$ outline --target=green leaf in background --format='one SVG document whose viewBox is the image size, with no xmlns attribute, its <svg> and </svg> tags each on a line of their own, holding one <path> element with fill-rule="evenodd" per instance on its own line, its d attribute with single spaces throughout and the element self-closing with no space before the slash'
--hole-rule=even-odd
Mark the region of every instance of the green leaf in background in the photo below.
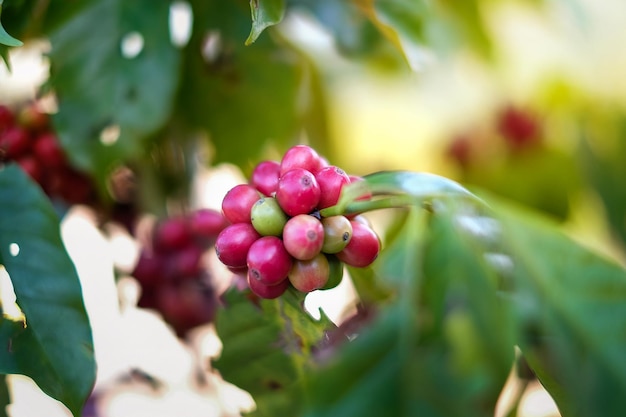
<svg viewBox="0 0 626 417">
<path fill-rule="evenodd" d="M 16 39 L 7 33 L 1 23 L 0 24 L 0 44 L 7 45 L 5 46 L 16 47 L 21 46 L 24 44 L 20 40 Z M 3 0 L 0 0 L 0 16 L 1 18 L 2 10 Z"/>
<path fill-rule="evenodd" d="M 252 20 L 252 29 L 244 44 L 249 45 L 254 43 L 263 31 L 269 27 L 278 24 L 283 18 L 285 11 L 285 0 L 250 0 L 250 4 Z"/>
<path fill-rule="evenodd" d="M 626 213 L 626 189 L 623 185 L 623 180 L 626 176 L 626 167 L 623 161 L 623 157 L 626 153 L 626 143 L 624 139 L 626 132 L 626 116 L 615 114 L 600 114 L 597 110 L 588 112 L 580 119 L 585 121 L 585 125 L 582 130 L 583 138 L 580 142 L 579 153 L 580 162 L 587 179 L 596 193 L 601 199 L 612 234 L 626 246 L 626 222 L 624 222 L 624 213 Z"/>
<path fill-rule="evenodd" d="M 497 206 L 497 217 L 502 225 L 503 242 L 515 265 L 514 272 L 515 291 L 511 300 L 516 309 L 522 331 L 518 344 L 531 367 L 554 398 L 564 416 L 622 415 L 626 409 L 626 399 L 623 395 L 626 387 L 626 269 L 581 246 L 557 230 L 552 223 L 536 216 L 506 207 Z"/>
<path fill-rule="evenodd" d="M 168 121 L 178 80 L 180 53 L 171 41 L 169 27 L 169 2 L 106 0 L 92 0 L 76 11 L 72 17 L 50 35 L 51 49 L 50 53 L 51 73 L 48 85 L 55 93 L 59 102 L 59 111 L 54 118 L 54 123 L 63 146 L 77 166 L 100 177 L 106 176 L 114 164 L 137 155 L 141 152 L 142 139 L 161 127 Z"/>
<path fill-rule="evenodd" d="M 18 305 L 25 316 L 25 323 L 4 317 L 0 323 L 0 341 L 4 347 L 0 352 L 0 373 L 11 374 L 23 374 L 32 378 L 44 392 L 66 405 L 75 417 L 79 417 L 84 403 L 91 392 L 95 379 L 95 365 L 91 329 L 82 298 L 81 286 L 74 266 L 65 249 L 60 235 L 59 220 L 46 196 L 17 165 L 6 165 L 0 172 L 0 253 L 13 285 Z"/>
<path fill-rule="evenodd" d="M 224 295 L 225 305 L 218 313 L 216 321 L 216 329 L 224 346 L 221 355 L 214 364 L 224 379 L 249 392 L 257 403 L 253 416 L 298 415 L 302 405 L 301 401 L 307 375 L 313 365 L 313 355 L 312 348 L 324 337 L 324 332 L 335 326 L 323 315 L 318 322 L 303 310 L 303 294 L 297 294 L 295 290 L 290 290 L 278 299 L 253 302 L 248 295 L 232 288 Z"/>
<path fill-rule="evenodd" d="M 407 54 L 407 59 L 415 65 L 420 65 L 420 50 L 427 49 L 443 56 L 456 52 L 459 48 L 471 46 L 473 51 L 483 54 L 489 53 L 490 43 L 480 11 L 481 2 L 476 0 L 467 1 L 450 5 L 445 2 L 428 2 L 421 0 L 362 0 L 371 17 L 383 31 L 397 37 L 397 44 Z"/>
<path fill-rule="evenodd" d="M 271 146 L 281 149 L 298 141 L 308 104 L 303 93 L 307 88 L 304 83 L 308 64 L 304 59 L 284 44 L 280 44 L 269 36 L 260 37 L 255 44 L 248 47 L 244 45 L 250 22 L 249 4 L 242 1 L 216 2 L 204 2 L 196 1 L 192 3 L 195 22 L 189 46 L 186 50 L 179 100 L 180 117 L 193 129 L 207 131 L 215 153 L 215 162 L 228 162 L 246 168 Z"/>
</svg>

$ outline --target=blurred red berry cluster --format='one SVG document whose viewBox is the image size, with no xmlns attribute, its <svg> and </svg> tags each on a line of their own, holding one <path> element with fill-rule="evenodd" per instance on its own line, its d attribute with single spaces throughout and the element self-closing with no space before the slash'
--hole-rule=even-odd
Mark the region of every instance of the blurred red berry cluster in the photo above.
<svg viewBox="0 0 626 417">
<path fill-rule="evenodd" d="M 52 126 L 49 115 L 43 111 L 37 103 L 30 103 L 14 109 L 4 105 L 0 105 L 0 161 L 17 163 L 34 181 L 38 183 L 48 196 L 55 199 L 60 199 L 68 204 L 90 203 L 95 196 L 95 189 L 89 176 L 71 166 Z"/>
<path fill-rule="evenodd" d="M 141 295 L 138 303 L 140 307 L 153 309 L 159 312 L 180 337 L 184 336 L 190 329 L 212 321 L 217 307 L 217 298 L 211 277 L 204 261 L 205 252 L 213 246 L 218 235 L 227 225 L 226 219 L 217 211 L 209 209 L 197 209 L 187 214 L 165 218 L 157 221 L 152 230 L 149 241 L 144 242 L 137 262 L 131 275 L 138 281 L 141 287 Z"/>
</svg>

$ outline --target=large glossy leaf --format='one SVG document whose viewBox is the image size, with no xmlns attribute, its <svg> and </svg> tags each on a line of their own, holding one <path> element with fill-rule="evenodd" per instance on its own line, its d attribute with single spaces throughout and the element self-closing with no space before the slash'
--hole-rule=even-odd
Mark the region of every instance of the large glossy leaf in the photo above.
<svg viewBox="0 0 626 417">
<path fill-rule="evenodd" d="M 510 315 L 502 314 L 507 306 L 496 296 L 494 280 L 483 258 L 473 256 L 472 241 L 454 226 L 450 211 L 432 214 L 418 207 L 411 210 L 403 226 L 373 265 L 376 277 L 396 289 L 395 301 L 381 304 L 378 319 L 341 350 L 333 360 L 315 376 L 311 384 L 310 408 L 305 416 L 339 415 L 344 416 L 420 415 L 437 416 L 491 416 L 513 358 L 513 348 L 508 327 Z"/>
<path fill-rule="evenodd" d="M 626 400 L 622 394 L 626 388 L 626 359 L 623 354 L 626 349 L 626 272 L 624 268 L 577 244 L 554 228 L 552 224 L 544 219 L 508 209 L 497 211 L 502 225 L 504 243 L 514 262 L 515 289 L 513 300 L 523 332 L 518 343 L 531 366 L 554 398 L 565 416 L 622 415 L 626 409 Z"/>
<path fill-rule="evenodd" d="M 23 374 L 32 378 L 44 392 L 65 404 L 76 417 L 80 416 L 82 407 L 92 388 L 95 378 L 95 367 L 91 329 L 83 302 L 81 288 L 75 268 L 65 249 L 60 237 L 59 220 L 46 196 L 16 165 L 9 165 L 0 170 L 0 252 L 3 263 L 12 281 L 18 305 L 25 316 L 25 321 L 3 318 L 0 324 L 0 340 L 3 347 L 0 351 L 0 373 L 11 374 Z"/>
<path fill-rule="evenodd" d="M 303 308 L 303 295 L 292 289 L 278 299 L 252 301 L 248 294 L 231 288 L 225 295 L 225 307 L 219 311 L 216 321 L 216 329 L 224 346 L 221 355 L 214 365 L 226 380 L 248 391 L 254 398 L 256 405 L 255 416 L 298 415 L 302 407 L 303 390 L 306 386 L 307 375 L 313 367 L 313 347 L 321 341 L 325 331 L 335 326 L 323 315 L 319 321 L 313 319 Z"/>
<path fill-rule="evenodd" d="M 57 94 L 60 108 L 54 119 L 55 127 L 65 149 L 78 166 L 100 177 L 105 176 L 116 162 L 137 155 L 141 150 L 141 140 L 168 121 L 174 94 L 178 83 L 179 52 L 171 42 L 168 22 L 169 14 L 169 2 L 106 0 L 89 0 L 50 36 L 52 49 L 50 53 L 51 75 L 48 85 Z"/>
</svg>

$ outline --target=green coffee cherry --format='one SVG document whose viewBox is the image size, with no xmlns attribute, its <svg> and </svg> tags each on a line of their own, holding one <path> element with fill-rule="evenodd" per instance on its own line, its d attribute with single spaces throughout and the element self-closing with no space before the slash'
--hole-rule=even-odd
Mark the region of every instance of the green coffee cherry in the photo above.
<svg viewBox="0 0 626 417">
<path fill-rule="evenodd" d="M 287 215 L 282 210 L 275 198 L 271 197 L 265 197 L 258 200 L 251 208 L 251 221 L 254 228 L 258 233 L 264 236 L 280 236 L 283 230 L 284 226 L 288 219 Z"/>
<path fill-rule="evenodd" d="M 344 215 L 339 215 L 322 218 L 322 223 L 324 231 L 324 241 L 322 247 L 322 252 L 331 254 L 339 252 L 344 249 L 351 239 L 352 235 L 352 226 L 349 220 Z"/>
<path fill-rule="evenodd" d="M 335 288 L 341 282 L 343 275 L 343 269 L 344 265 L 335 255 L 329 254 L 325 254 L 328 261 L 329 267 L 329 277 L 327 283 L 321 288 L 324 290 Z"/>
</svg>

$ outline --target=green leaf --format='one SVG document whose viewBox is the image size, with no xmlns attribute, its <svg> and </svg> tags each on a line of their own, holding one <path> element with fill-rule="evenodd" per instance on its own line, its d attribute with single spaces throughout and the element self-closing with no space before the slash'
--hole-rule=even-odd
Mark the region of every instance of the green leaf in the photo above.
<svg viewBox="0 0 626 417">
<path fill-rule="evenodd" d="M 515 292 L 512 297 L 523 332 L 519 344 L 529 364 L 554 398 L 565 416 L 620 415 L 626 408 L 626 400 L 622 394 L 626 388 L 626 360 L 623 354 L 626 348 L 626 269 L 579 245 L 563 234 L 545 219 L 506 207 L 498 206 L 497 217 L 502 225 L 504 244 L 511 256 L 515 266 L 514 271 Z"/>
<path fill-rule="evenodd" d="M 23 374 L 32 378 L 44 392 L 66 405 L 75 417 L 79 417 L 83 406 L 92 389 L 95 379 L 95 365 L 91 329 L 83 302 L 80 283 L 75 268 L 64 247 L 59 230 L 59 220 L 46 196 L 17 165 L 10 164 L 0 170 L 0 211 L 0 253 L 5 267 L 10 276 L 16 296 L 17 302 L 25 317 L 25 322 L 11 320 L 5 317 L 0 323 L 0 340 L 3 346 L 0 350 L 0 373 Z"/>
<path fill-rule="evenodd" d="M 257 303 L 251 301 L 248 294 L 231 289 L 224 295 L 225 307 L 219 311 L 216 320 L 216 330 L 224 346 L 221 355 L 214 365 L 225 379 L 249 392 L 256 402 L 255 416 L 297 415 L 302 406 L 301 401 L 306 378 L 313 365 L 312 348 L 322 339 L 324 332 L 334 325 L 323 315 L 320 321 L 314 320 L 302 307 L 303 295 L 291 289 L 277 300 L 261 300 Z"/>
<path fill-rule="evenodd" d="M 12 47 L 18 47 L 24 45 L 22 44 L 24 43 L 8 34 L 0 22 L 0 44 L 1 44 Z M 1 16 L 3 0 L 0 0 L 0 16 Z"/>
<path fill-rule="evenodd" d="M 260 35 L 266 28 L 277 24 L 282 21 L 285 11 L 285 0 L 250 0 L 250 5 L 252 20 L 252 29 L 244 44 L 249 45 L 254 43 Z"/>
<path fill-rule="evenodd" d="M 378 305 L 379 315 L 373 323 L 360 331 L 354 340 L 347 344 L 312 378 L 306 417 L 340 415 L 345 417 L 394 415 L 463 416 L 490 416 L 512 362 L 513 349 L 511 343 L 500 343 L 486 350 L 481 349 L 501 335 L 491 326 L 496 322 L 506 330 L 504 318 L 490 309 L 497 303 L 495 292 L 485 293 L 493 286 L 483 267 L 465 248 L 458 232 L 454 230 L 448 215 L 431 214 L 418 208 L 412 208 L 403 226 L 372 266 L 378 277 L 396 288 L 395 300 Z M 455 305 L 454 311 L 446 311 L 444 307 L 449 307 L 451 293 L 457 299 L 465 297 L 466 305 Z M 454 270 L 460 270 L 472 276 L 467 282 L 465 275 L 456 274 Z M 441 256 L 450 268 L 439 268 Z"/>
<path fill-rule="evenodd" d="M 48 85 L 55 92 L 59 102 L 59 111 L 54 118 L 54 123 L 63 146 L 77 166 L 102 178 L 108 174 L 113 165 L 142 153 L 142 141 L 168 121 L 178 80 L 180 54 L 169 38 L 169 2 L 106 0 L 92 0 L 76 11 L 72 17 L 51 34 L 51 74 Z"/>
</svg>

